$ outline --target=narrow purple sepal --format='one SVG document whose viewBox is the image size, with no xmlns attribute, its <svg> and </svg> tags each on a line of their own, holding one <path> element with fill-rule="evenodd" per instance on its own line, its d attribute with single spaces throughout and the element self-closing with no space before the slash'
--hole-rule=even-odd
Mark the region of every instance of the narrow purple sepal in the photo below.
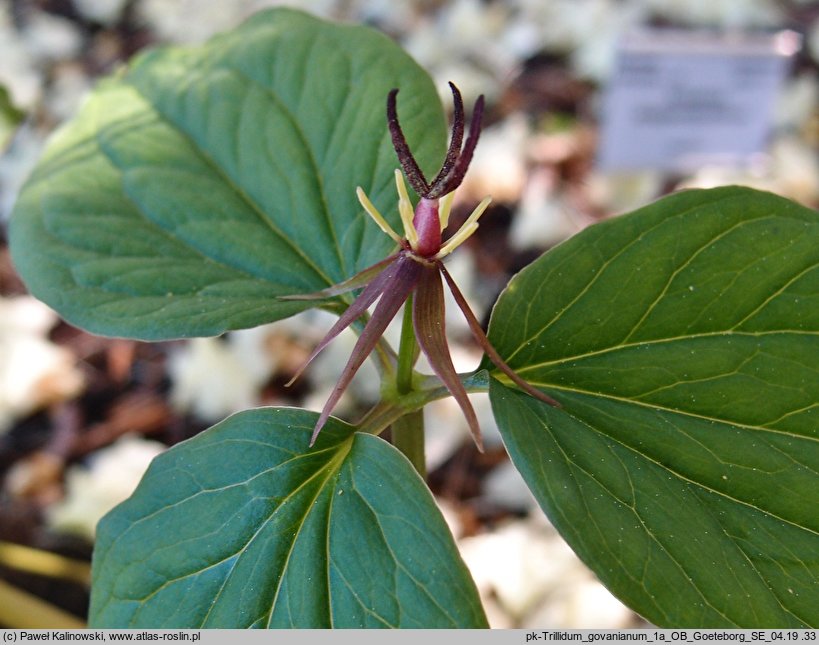
<svg viewBox="0 0 819 645">
<path fill-rule="evenodd" d="M 471 433 L 479 450 L 483 453 L 483 443 L 477 416 L 452 362 L 446 337 L 445 322 L 445 306 L 443 288 L 437 265 L 425 267 L 417 285 L 413 301 L 413 324 L 417 341 L 428 360 L 433 370 L 455 399 L 464 414 Z"/>
<path fill-rule="evenodd" d="M 351 355 L 321 413 L 314 429 L 309 445 L 312 446 L 335 406 L 349 385 L 355 374 L 375 347 L 387 327 L 414 288 L 423 267 L 421 264 L 404 254 L 400 254 L 391 266 L 375 280 L 381 281 L 382 276 L 389 274 L 380 286 L 381 297 L 371 317 L 354 346 Z"/>
<path fill-rule="evenodd" d="M 364 289 L 354 301 L 342 314 L 306 360 L 287 384 L 288 386 L 297 379 L 320 352 L 345 329 L 349 326 L 371 306 L 395 277 L 397 272 L 396 264 L 400 261 L 400 256 L 394 256 L 392 260 Z"/>
<path fill-rule="evenodd" d="M 366 268 L 352 277 L 346 280 L 319 291 L 306 294 L 298 294 L 279 296 L 278 299 L 283 300 L 317 300 L 330 298 L 365 286 L 371 282 L 390 264 L 397 258 L 398 254 L 396 253 Z"/>
<path fill-rule="evenodd" d="M 465 298 L 442 263 L 439 263 L 440 270 L 447 282 L 456 303 L 464 315 L 475 339 L 494 365 L 510 378 L 513 382 L 530 395 L 552 406 L 561 407 L 560 403 L 528 383 L 521 377 L 503 360 L 487 338 L 479 322 L 470 308 Z"/>
</svg>

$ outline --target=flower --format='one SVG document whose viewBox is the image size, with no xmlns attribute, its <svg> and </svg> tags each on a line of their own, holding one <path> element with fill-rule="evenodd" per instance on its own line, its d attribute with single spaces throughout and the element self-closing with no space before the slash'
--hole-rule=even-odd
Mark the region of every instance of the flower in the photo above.
<svg viewBox="0 0 819 645">
<path fill-rule="evenodd" d="M 377 302 L 375 309 L 357 341 L 351 355 L 317 421 L 310 442 L 311 447 L 335 406 L 357 371 L 372 351 L 388 325 L 405 302 L 412 296 L 412 319 L 415 337 L 435 373 L 462 409 L 475 442 L 482 449 L 481 435 L 477 417 L 452 362 L 446 338 L 443 281 L 447 283 L 456 303 L 463 313 L 476 340 L 492 362 L 517 385 L 527 393 L 551 405 L 559 405 L 556 401 L 527 383 L 508 366 L 489 342 L 474 314 L 443 263 L 443 259 L 475 232 L 479 219 L 492 200 L 488 197 L 482 200 L 458 231 L 444 242 L 443 233 L 447 227 L 454 191 L 463 180 L 479 137 L 484 100 L 482 95 L 476 101 L 467 139 L 463 145 L 465 126 L 463 102 L 458 88 L 450 82 L 454 100 L 454 112 L 452 136 L 442 167 L 432 181 L 427 180 L 411 152 L 399 124 L 396 101 L 398 90 L 394 88 L 387 97 L 387 119 L 393 145 L 408 182 L 421 198 L 413 210 L 401 171 L 395 171 L 400 213 L 405 235 L 399 236 L 374 206 L 359 186 L 356 192 L 361 205 L 383 231 L 400 245 L 397 252 L 345 281 L 314 294 L 286 296 L 287 299 L 314 299 L 331 297 L 363 287 L 361 292 L 320 342 L 290 382 L 294 381 L 315 357 L 339 334 Z"/>
</svg>

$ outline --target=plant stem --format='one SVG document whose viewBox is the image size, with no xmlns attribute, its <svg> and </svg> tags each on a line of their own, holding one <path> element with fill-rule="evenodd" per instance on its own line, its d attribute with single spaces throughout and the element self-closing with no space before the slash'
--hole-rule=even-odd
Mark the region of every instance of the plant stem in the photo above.
<svg viewBox="0 0 819 645">
<path fill-rule="evenodd" d="M 392 442 L 411 462 L 422 478 L 426 477 L 423 410 L 421 409 L 406 414 L 395 420 L 391 426 Z M 412 315 L 412 295 L 405 303 L 398 357 L 398 362 L 396 378 L 396 390 L 399 395 L 409 394 L 413 389 L 413 368 L 418 356 L 419 350 L 414 334 Z"/>
<path fill-rule="evenodd" d="M 423 410 L 417 410 L 399 418 L 391 425 L 392 441 L 393 445 L 409 459 L 422 478 L 426 479 L 426 468 L 424 438 L 424 429 Z"/>
</svg>

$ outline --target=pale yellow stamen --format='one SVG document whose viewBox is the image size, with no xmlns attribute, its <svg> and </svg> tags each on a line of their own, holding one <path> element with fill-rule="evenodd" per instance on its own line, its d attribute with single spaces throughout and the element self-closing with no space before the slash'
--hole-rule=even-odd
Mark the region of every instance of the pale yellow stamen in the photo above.
<svg viewBox="0 0 819 645">
<path fill-rule="evenodd" d="M 372 218 L 381 229 L 385 233 L 398 243 L 401 244 L 402 238 L 395 232 L 368 198 L 361 187 L 357 187 L 356 192 L 359 201 L 364 209 Z"/>
<path fill-rule="evenodd" d="M 451 211 L 451 209 L 454 197 L 454 190 L 440 199 L 440 206 L 439 215 L 441 228 L 441 232 L 447 227 Z"/>
<path fill-rule="evenodd" d="M 487 197 L 482 200 L 459 230 L 451 237 L 435 256 L 435 259 L 440 259 L 451 253 L 456 248 L 472 235 L 478 227 L 477 221 L 491 202 L 491 197 Z"/>
<path fill-rule="evenodd" d="M 396 168 L 395 173 L 396 184 L 399 197 L 399 211 L 407 239 L 413 249 L 417 248 L 418 236 L 413 223 L 414 211 L 401 171 Z"/>
</svg>

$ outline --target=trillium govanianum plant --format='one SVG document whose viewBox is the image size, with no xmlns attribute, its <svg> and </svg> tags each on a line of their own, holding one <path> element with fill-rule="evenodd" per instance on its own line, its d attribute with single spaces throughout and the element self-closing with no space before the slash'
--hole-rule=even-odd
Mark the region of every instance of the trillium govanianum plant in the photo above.
<svg viewBox="0 0 819 645">
<path fill-rule="evenodd" d="M 98 524 L 89 623 L 99 627 L 487 627 L 475 584 L 424 481 L 424 405 L 454 395 L 479 446 L 479 427 L 467 393 L 487 392 L 506 451 L 548 518 L 577 554 L 614 594 L 650 622 L 663 627 L 817 627 L 819 616 L 819 213 L 773 194 L 735 186 L 677 192 L 639 210 L 598 223 L 546 252 L 507 283 L 485 334 L 445 267 L 445 259 L 491 212 L 482 201 L 456 233 L 447 232 L 452 193 L 463 179 L 478 141 L 483 102 L 476 102 L 468 129 L 460 94 L 453 85 L 454 113 L 449 148 L 443 107 L 429 75 L 391 40 L 369 28 L 327 22 L 281 7 L 263 12 L 199 47 L 165 47 L 142 54 L 117 75 L 100 83 L 77 115 L 55 135 L 19 196 L 8 228 L 12 259 L 30 290 L 70 322 L 95 333 L 153 341 L 221 334 L 273 322 L 317 306 L 340 317 L 313 355 L 349 326 L 360 336 L 322 413 L 278 405 L 239 412 L 157 457 L 132 495 Z M 473 373 L 457 374 L 449 356 L 443 312 L 445 282 L 485 355 Z M 369 354 L 379 370 L 382 399 L 355 424 L 329 416 L 352 377 Z M 397 352 L 381 335 L 403 304 L 403 328 Z M 435 374 L 419 374 L 414 367 L 421 350 Z M 409 197 L 394 154 L 418 200 Z"/>
<path fill-rule="evenodd" d="M 442 232 L 447 228 L 454 190 L 461 184 L 478 141 L 483 105 L 483 95 L 477 99 L 467 141 L 463 150 L 464 118 L 463 103 L 457 87 L 450 83 L 454 99 L 454 124 L 450 144 L 442 167 L 432 182 L 428 182 L 413 156 L 401 130 L 396 110 L 397 88 L 388 93 L 387 118 L 393 143 L 399 160 L 413 188 L 421 197 L 414 211 L 400 171 L 395 172 L 399 211 L 406 235 L 402 238 L 395 232 L 359 187 L 356 192 L 361 205 L 383 231 L 399 245 L 399 251 L 344 282 L 317 293 L 300 297 L 307 299 L 330 297 L 364 286 L 363 291 L 346 310 L 309 357 L 307 364 L 334 338 L 363 314 L 378 299 L 378 305 L 364 328 L 340 377 L 317 422 L 310 443 L 311 447 L 338 400 L 393 318 L 405 303 L 411 303 L 411 315 L 416 339 L 436 374 L 456 400 L 464 413 L 477 446 L 483 449 L 477 417 L 451 360 L 445 333 L 444 300 L 441 276 L 445 279 L 476 340 L 496 367 L 527 392 L 548 404 L 557 405 L 556 401 L 528 384 L 507 365 L 490 344 L 473 312 L 441 261 L 477 229 L 479 218 L 492 200 L 485 198 L 446 244 L 442 242 Z"/>
</svg>

